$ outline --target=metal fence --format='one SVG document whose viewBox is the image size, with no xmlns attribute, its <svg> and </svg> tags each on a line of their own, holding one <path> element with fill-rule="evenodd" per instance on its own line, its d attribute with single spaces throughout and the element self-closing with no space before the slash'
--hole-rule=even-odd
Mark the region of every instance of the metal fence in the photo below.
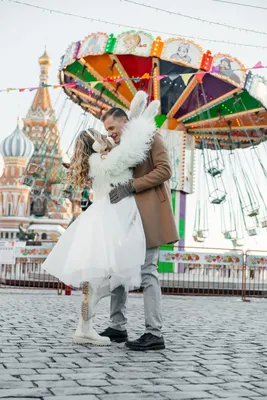
<svg viewBox="0 0 267 400">
<path fill-rule="evenodd" d="M 244 253 L 240 250 L 189 247 L 183 248 L 172 246 L 171 250 L 161 250 L 159 261 L 159 274 L 163 294 L 176 295 L 226 296 L 240 296 L 247 301 L 251 297 L 267 297 L 267 252 L 251 251 Z M 46 273 L 42 268 L 42 263 L 54 246 L 45 242 L 40 246 L 30 246 L 16 250 L 13 264 L 0 263 L 0 288 L 7 288 L 56 289 L 60 294 L 65 287 L 58 279 Z"/>
<path fill-rule="evenodd" d="M 245 253 L 245 261 L 243 271 L 243 286 L 242 297 L 244 301 L 249 301 L 248 298 L 254 297 L 267 298 L 267 251 L 262 251 L 250 250 Z"/>
</svg>

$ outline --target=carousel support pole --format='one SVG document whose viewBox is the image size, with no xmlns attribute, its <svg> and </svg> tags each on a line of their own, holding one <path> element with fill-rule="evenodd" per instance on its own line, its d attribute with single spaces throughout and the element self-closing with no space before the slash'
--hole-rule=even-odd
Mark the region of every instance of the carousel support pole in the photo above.
<svg viewBox="0 0 267 400">
<path fill-rule="evenodd" d="M 180 200 L 179 219 L 179 231 L 178 229 L 180 239 L 179 242 L 179 249 L 180 251 L 184 251 L 185 241 L 185 229 L 186 209 L 186 193 L 184 192 L 180 192 Z M 178 273 L 183 273 L 184 271 L 184 264 L 178 264 Z"/>
</svg>

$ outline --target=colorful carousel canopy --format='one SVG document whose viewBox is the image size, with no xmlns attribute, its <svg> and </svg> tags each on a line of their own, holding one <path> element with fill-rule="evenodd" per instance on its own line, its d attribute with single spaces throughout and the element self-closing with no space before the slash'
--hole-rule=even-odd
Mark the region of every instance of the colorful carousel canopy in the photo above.
<svg viewBox="0 0 267 400">
<path fill-rule="evenodd" d="M 214 138 L 218 139 L 222 149 L 251 146 L 266 139 L 267 129 L 267 84 L 262 78 L 249 72 L 239 60 L 227 54 L 220 53 L 213 55 L 194 42 L 183 38 L 170 38 L 163 42 L 159 36 L 155 40 L 150 34 L 140 31 L 127 31 L 117 37 L 103 33 L 92 33 L 83 40 L 71 44 L 62 58 L 59 75 L 61 84 L 74 84 L 64 88 L 67 95 L 85 110 L 100 118 L 102 114 L 112 106 L 116 106 L 128 109 L 135 93 L 141 89 L 148 92 L 150 100 L 158 98 L 161 102 L 160 114 L 157 119 L 158 125 L 171 129 L 180 129 L 185 127 L 188 133 L 196 136 L 196 142 L 199 146 L 203 138 L 212 144 Z"/>
</svg>

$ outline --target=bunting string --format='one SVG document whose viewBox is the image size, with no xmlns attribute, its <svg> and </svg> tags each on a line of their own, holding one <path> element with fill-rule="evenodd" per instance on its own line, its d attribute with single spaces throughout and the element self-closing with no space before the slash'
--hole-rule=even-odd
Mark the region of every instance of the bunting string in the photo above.
<svg viewBox="0 0 267 400">
<path fill-rule="evenodd" d="M 240 6 L 245 7 L 253 8 L 258 9 L 267 10 L 267 7 L 265 7 L 257 5 L 249 4 L 239 3 L 231 1 L 221 0 L 212 0 L 215 2 L 225 3 L 227 4 Z"/>
<path fill-rule="evenodd" d="M 249 33 L 259 34 L 263 35 L 267 35 L 267 32 L 254 30 L 252 29 L 239 27 L 231 25 L 225 23 L 221 23 L 216 21 L 207 20 L 202 18 L 191 16 L 193 15 L 187 15 L 182 13 L 160 8 L 159 7 L 143 3 L 140 3 L 136 1 L 132 0 L 120 0 L 122 1 L 136 5 L 140 7 L 144 7 L 153 10 L 165 13 L 169 15 L 174 15 L 192 20 L 199 21 L 197 22 L 207 23 L 210 25 L 215 25 L 226 28 L 234 30 L 243 31 Z M 237 3 L 232 3 L 235 4 L 239 4 Z M 264 7 L 260 7 L 258 8 L 262 8 Z"/>
<path fill-rule="evenodd" d="M 114 76 L 110 77 L 107 77 L 102 80 L 93 81 L 87 82 L 83 82 L 84 84 L 88 84 L 91 88 L 95 88 L 99 84 L 108 83 L 108 82 L 112 83 L 113 82 L 118 83 L 124 81 L 132 81 L 136 83 L 140 82 L 142 80 L 147 80 L 154 79 L 161 80 L 169 76 L 166 74 L 156 76 L 152 76 L 146 73 L 141 76 L 129 78 L 130 77 L 118 77 Z M 79 86 L 79 84 L 74 82 L 69 83 L 52 85 L 43 83 L 42 82 L 41 86 L 34 87 L 20 88 L 15 88 L 11 87 L 4 89 L 0 89 L 0 92 L 8 92 L 14 91 L 23 92 L 28 91 L 32 92 L 43 88 L 51 88 L 55 89 L 60 88 L 73 88 Z M 195 76 L 198 81 L 202 83 L 203 79 L 206 74 L 215 73 L 220 74 L 220 72 L 216 66 L 213 66 L 211 70 L 207 72 L 201 71 L 196 72 L 192 73 L 187 73 L 177 74 L 177 78 L 180 75 L 186 87 L 191 77 Z M 244 68 L 234 69 L 231 71 L 241 71 L 245 72 L 250 70 L 259 69 L 266 69 L 267 66 L 264 66 L 260 61 L 251 68 Z"/>
<path fill-rule="evenodd" d="M 94 22 L 108 24 L 113 26 L 120 27 L 137 30 L 156 33 L 162 35 L 167 35 L 177 37 L 183 37 L 189 39 L 205 41 L 215 43 L 221 43 L 229 45 L 239 46 L 253 48 L 263 49 L 267 49 L 267 46 L 264 46 L 256 44 L 241 43 L 209 38 L 204 38 L 199 36 L 185 35 L 180 34 L 176 32 L 169 32 L 152 29 L 149 30 L 146 28 L 134 25 L 129 25 L 121 23 L 109 21 L 98 18 L 94 18 L 90 16 L 81 15 L 59 10 L 45 7 L 28 3 L 23 1 L 15 0 L 1 0 L 6 1 L 20 5 L 33 8 L 38 9 L 45 12 L 52 13 L 85 20 L 89 20 L 90 22 Z"/>
</svg>

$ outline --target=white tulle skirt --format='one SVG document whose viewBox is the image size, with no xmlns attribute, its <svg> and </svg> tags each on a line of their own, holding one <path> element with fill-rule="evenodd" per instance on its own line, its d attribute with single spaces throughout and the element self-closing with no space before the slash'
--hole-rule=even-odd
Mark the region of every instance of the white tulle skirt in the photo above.
<svg viewBox="0 0 267 400">
<path fill-rule="evenodd" d="M 109 276 L 111 290 L 122 284 L 128 290 L 139 288 L 141 283 L 141 266 L 145 261 L 146 245 L 142 222 L 134 197 L 130 196 L 116 204 L 112 205 L 107 197 L 96 201 L 72 223 L 60 238 L 43 265 L 44 270 L 69 286 L 80 287 L 82 282 L 89 281 L 93 289 L 98 289 Z"/>
</svg>

